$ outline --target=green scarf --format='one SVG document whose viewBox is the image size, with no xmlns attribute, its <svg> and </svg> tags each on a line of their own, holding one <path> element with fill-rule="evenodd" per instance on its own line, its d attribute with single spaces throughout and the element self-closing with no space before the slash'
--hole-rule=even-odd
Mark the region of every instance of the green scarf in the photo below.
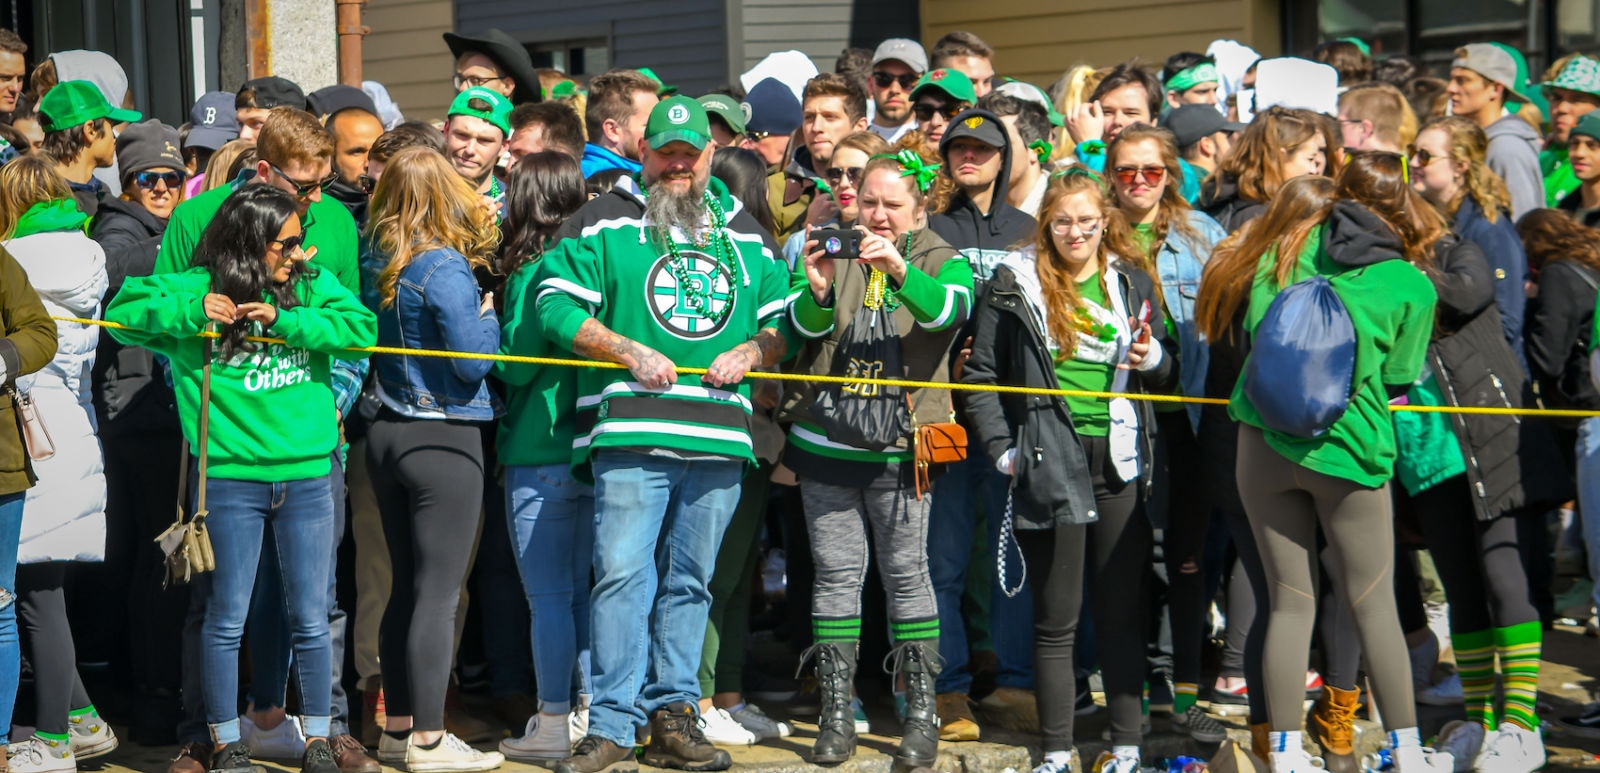
<svg viewBox="0 0 1600 773">
<path fill-rule="evenodd" d="M 83 230 L 89 218 L 79 208 L 75 199 L 67 198 L 34 204 L 20 217 L 15 228 L 9 238 L 19 238 L 37 233 L 58 231 Z"/>
</svg>

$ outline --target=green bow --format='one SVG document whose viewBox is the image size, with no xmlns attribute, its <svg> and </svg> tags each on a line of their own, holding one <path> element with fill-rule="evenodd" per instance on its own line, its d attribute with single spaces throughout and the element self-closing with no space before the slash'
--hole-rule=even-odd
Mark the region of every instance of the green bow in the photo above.
<svg viewBox="0 0 1600 773">
<path fill-rule="evenodd" d="M 1053 145 L 1046 140 L 1040 139 L 1028 144 L 1028 148 L 1034 151 L 1038 157 L 1041 165 L 1048 164 L 1048 160 L 1053 151 Z"/>
<path fill-rule="evenodd" d="M 925 194 L 936 178 L 940 165 L 936 163 L 928 163 L 915 151 L 908 148 L 902 150 L 895 154 L 877 157 L 894 158 L 902 168 L 901 177 L 912 176 L 919 190 Z"/>
</svg>

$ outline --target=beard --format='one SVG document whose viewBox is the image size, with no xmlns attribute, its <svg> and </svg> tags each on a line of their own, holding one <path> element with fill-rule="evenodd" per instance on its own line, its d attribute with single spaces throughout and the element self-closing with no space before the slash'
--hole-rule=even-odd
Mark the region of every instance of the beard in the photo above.
<svg viewBox="0 0 1600 773">
<path fill-rule="evenodd" d="M 663 229 L 663 233 L 675 227 L 692 236 L 703 229 L 705 218 L 703 199 L 706 183 L 692 180 L 689 190 L 680 191 L 667 185 L 667 177 L 658 180 L 647 188 L 646 207 L 646 218 L 655 226 Z"/>
</svg>

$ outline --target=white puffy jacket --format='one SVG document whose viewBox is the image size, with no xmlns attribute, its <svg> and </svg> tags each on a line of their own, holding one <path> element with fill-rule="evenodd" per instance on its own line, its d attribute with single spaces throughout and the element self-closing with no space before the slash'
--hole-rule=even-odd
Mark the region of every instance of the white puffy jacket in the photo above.
<svg viewBox="0 0 1600 773">
<path fill-rule="evenodd" d="M 32 464 L 39 480 L 26 496 L 18 556 L 18 563 L 57 561 L 103 561 L 106 541 L 105 508 L 107 498 L 102 455 L 91 401 L 90 380 L 99 333 L 96 326 L 57 321 L 58 351 L 49 365 L 37 372 L 17 379 L 16 388 L 30 392 L 57 449 L 53 458 Z M 105 256 L 100 246 L 81 232 L 56 231 L 33 234 L 10 240 L 3 245 L 22 266 L 51 316 L 100 319 L 103 297 L 108 285 Z"/>
</svg>

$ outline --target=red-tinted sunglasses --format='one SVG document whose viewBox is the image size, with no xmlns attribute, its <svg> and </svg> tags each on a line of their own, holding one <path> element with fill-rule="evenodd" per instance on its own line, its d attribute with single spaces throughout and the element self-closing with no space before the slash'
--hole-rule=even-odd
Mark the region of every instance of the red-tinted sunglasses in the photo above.
<svg viewBox="0 0 1600 773">
<path fill-rule="evenodd" d="M 1114 173 L 1119 182 L 1125 185 L 1133 185 L 1136 179 L 1142 179 L 1145 185 L 1153 187 L 1160 184 L 1164 178 L 1167 170 L 1162 166 L 1150 166 L 1146 167 L 1115 167 Z"/>
</svg>

